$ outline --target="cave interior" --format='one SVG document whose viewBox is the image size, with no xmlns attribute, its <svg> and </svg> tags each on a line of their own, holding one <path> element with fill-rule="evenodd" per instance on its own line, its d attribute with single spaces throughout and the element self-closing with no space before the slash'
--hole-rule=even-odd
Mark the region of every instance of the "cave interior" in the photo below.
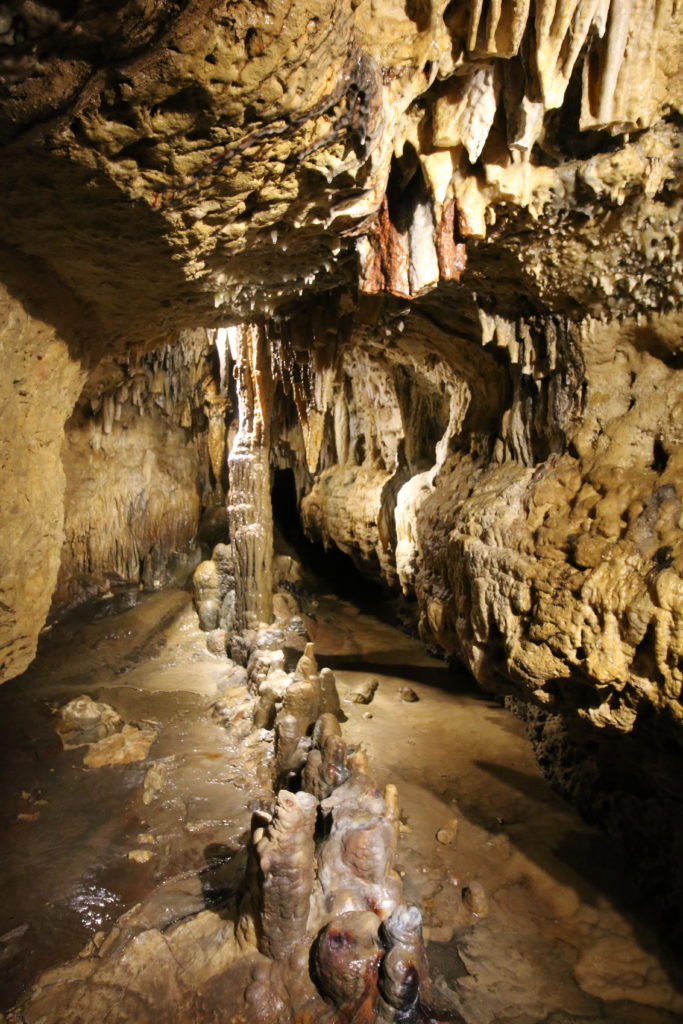
<svg viewBox="0 0 683 1024">
<path fill-rule="evenodd" d="M 16 1024 L 433 1024 L 672 1024 L 683 1019 L 683 361 L 681 294 L 683 6 L 678 0 L 315 0 L 22 0 L 0 4 L 0 756 L 3 768 L 0 865 L 0 1022 Z"/>
</svg>

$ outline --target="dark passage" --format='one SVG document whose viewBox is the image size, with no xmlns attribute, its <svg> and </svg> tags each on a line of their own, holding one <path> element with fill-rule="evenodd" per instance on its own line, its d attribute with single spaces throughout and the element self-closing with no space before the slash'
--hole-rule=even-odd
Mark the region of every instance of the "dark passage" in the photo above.
<svg viewBox="0 0 683 1024">
<path fill-rule="evenodd" d="M 333 545 L 328 550 L 320 543 L 314 543 L 307 538 L 303 530 L 299 513 L 294 474 L 291 469 L 277 469 L 274 473 L 272 488 L 273 517 L 276 530 L 284 544 L 290 547 L 305 569 L 318 578 L 322 587 L 330 590 L 342 599 L 353 601 L 364 610 L 378 614 L 389 596 L 387 590 L 379 583 L 361 574 L 351 558 Z"/>
</svg>

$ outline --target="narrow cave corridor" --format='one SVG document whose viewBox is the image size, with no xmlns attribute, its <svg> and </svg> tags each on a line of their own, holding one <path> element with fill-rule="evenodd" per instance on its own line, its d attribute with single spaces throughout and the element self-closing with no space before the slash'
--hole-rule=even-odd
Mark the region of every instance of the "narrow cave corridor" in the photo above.
<svg viewBox="0 0 683 1024">
<path fill-rule="evenodd" d="M 367 576 L 355 565 L 351 556 L 335 546 L 325 547 L 321 541 L 314 542 L 307 535 L 303 527 L 299 511 L 295 477 L 292 468 L 274 470 L 271 494 L 274 522 L 279 538 L 276 544 L 283 554 L 289 552 L 301 565 L 304 575 L 308 573 L 311 587 L 314 591 L 322 587 L 327 589 L 339 598 L 351 601 L 362 610 L 381 615 L 391 597 L 390 591 L 382 587 L 381 583 Z M 396 619 L 396 609 L 392 610 Z"/>
<path fill-rule="evenodd" d="M 112 4 L 23 0 L 0 6 L 0 831 L 0 1024 L 672 1024 L 683 1019 L 683 429 L 682 205 L 683 5 L 676 0 L 287 0 L 117 0 Z"/>
</svg>

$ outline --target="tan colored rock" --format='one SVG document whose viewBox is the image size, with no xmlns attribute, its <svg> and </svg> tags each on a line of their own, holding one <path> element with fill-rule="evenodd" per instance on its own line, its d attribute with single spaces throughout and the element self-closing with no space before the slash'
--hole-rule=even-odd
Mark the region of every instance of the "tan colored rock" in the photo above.
<svg viewBox="0 0 683 1024">
<path fill-rule="evenodd" d="M 145 805 L 150 804 L 159 794 L 163 789 L 166 782 L 168 771 L 168 765 L 164 762 L 157 762 L 148 768 L 144 778 L 142 800 Z"/>
<path fill-rule="evenodd" d="M 64 530 L 65 476 L 60 456 L 65 424 L 85 379 L 83 358 L 88 330 L 80 320 L 72 298 L 48 277 L 41 278 L 30 269 L 18 274 L 21 263 L 13 258 L 11 266 L 2 261 L 3 276 L 8 285 L 0 287 L 0 345 L 3 367 L 0 383 L 0 401 L 3 429 L 0 438 L 0 462 L 3 468 L 3 483 L 0 492 L 0 520 L 2 531 L 0 555 L 0 678 L 7 679 L 24 671 L 34 657 L 39 633 L 45 623 L 56 582 Z M 45 299 L 42 309 L 37 309 L 31 294 L 41 290 Z"/>
<path fill-rule="evenodd" d="M 91 745 L 82 762 L 89 768 L 99 768 L 104 766 L 131 763 L 145 759 L 157 735 L 156 731 L 150 727 L 138 728 L 132 725 L 124 725 L 122 731 Z"/>
<path fill-rule="evenodd" d="M 455 840 L 457 835 L 459 822 L 457 818 L 453 818 L 442 828 L 437 831 L 436 837 L 439 842 L 444 845 L 451 845 Z"/>
<path fill-rule="evenodd" d="M 111 706 L 101 702 L 96 702 L 86 694 L 70 701 L 59 710 L 55 727 L 62 740 L 65 749 L 69 749 L 95 743 L 120 731 L 124 724 L 117 712 Z"/>
<path fill-rule="evenodd" d="M 148 849 L 136 849 L 128 852 L 128 859 L 136 863 L 146 863 L 154 857 L 154 852 Z"/>
</svg>

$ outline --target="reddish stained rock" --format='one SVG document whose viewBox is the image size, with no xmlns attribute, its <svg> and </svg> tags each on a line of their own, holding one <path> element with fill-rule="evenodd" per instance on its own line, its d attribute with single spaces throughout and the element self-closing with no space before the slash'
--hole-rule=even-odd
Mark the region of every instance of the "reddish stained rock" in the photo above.
<svg viewBox="0 0 683 1024">
<path fill-rule="evenodd" d="M 444 207 L 442 218 L 438 226 L 436 236 L 436 244 L 440 275 L 445 280 L 459 280 L 467 264 L 466 244 L 456 242 L 454 233 L 456 204 L 453 198 Z M 458 210 L 459 228 L 461 217 Z"/>
</svg>

